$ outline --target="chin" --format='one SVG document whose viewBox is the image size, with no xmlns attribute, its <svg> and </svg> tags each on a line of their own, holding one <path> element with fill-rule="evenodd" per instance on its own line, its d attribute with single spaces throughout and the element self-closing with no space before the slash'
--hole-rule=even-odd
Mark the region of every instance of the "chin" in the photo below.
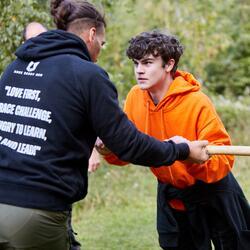
<svg viewBox="0 0 250 250">
<path fill-rule="evenodd" d="M 149 87 L 144 84 L 139 83 L 138 86 L 139 84 L 140 89 L 145 90 L 149 89 L 147 88 Z"/>
<path fill-rule="evenodd" d="M 149 92 L 150 88 L 151 87 L 148 87 L 144 86 L 146 87 L 141 87 L 142 90 L 148 90 Z"/>
</svg>

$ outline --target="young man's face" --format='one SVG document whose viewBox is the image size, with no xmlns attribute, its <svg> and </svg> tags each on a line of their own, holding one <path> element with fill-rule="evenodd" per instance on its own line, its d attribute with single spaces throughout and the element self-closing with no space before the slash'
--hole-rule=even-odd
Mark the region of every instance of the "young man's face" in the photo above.
<svg viewBox="0 0 250 250">
<path fill-rule="evenodd" d="M 163 61 L 161 57 L 160 56 L 156 57 L 152 55 L 148 55 L 143 58 L 139 60 L 133 59 L 134 65 L 134 69 L 137 82 L 141 89 L 151 91 L 153 91 L 159 88 L 160 89 L 165 83 L 167 75 L 166 67 L 164 66 L 163 65 Z"/>
</svg>

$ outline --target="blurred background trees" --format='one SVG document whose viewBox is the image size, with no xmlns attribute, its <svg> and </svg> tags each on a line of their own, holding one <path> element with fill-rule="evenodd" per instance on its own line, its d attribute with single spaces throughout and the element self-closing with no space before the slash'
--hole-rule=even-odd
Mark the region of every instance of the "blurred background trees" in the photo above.
<svg viewBox="0 0 250 250">
<path fill-rule="evenodd" d="M 214 94 L 236 96 L 248 95 L 250 91 L 250 24 L 249 20 L 250 10 L 249 0 L 229 0 L 225 1 L 203 0 L 192 0 L 188 1 L 180 0 L 153 0 L 149 1 L 139 0 L 93 0 L 92 2 L 104 10 L 108 22 L 107 37 L 107 44 L 98 63 L 105 68 L 109 73 L 119 90 L 120 98 L 123 99 L 129 89 L 135 82 L 131 62 L 126 58 L 125 51 L 129 39 L 140 32 L 157 28 L 169 31 L 177 36 L 185 47 L 185 52 L 178 68 L 192 72 L 203 84 L 207 91 Z M 1 11 L 0 18 L 0 73 L 14 57 L 13 52 L 22 43 L 22 32 L 24 27 L 28 22 L 35 21 L 41 22 L 49 28 L 54 28 L 49 12 L 49 0 L 0 0 L 0 7 Z"/>
<path fill-rule="evenodd" d="M 15 57 L 13 53 L 19 45 L 23 42 L 22 39 L 23 30 L 27 23 L 32 21 L 36 21 L 44 23 L 45 25 L 50 23 L 50 17 L 48 13 L 46 1 L 24 0 L 19 1 L 15 0 L 0 0 L 0 11 L 1 9 L 0 18 L 0 73 L 2 73 L 5 68 Z"/>
<path fill-rule="evenodd" d="M 105 14 L 108 22 L 107 35 L 107 43 L 98 62 L 110 75 L 111 79 L 118 88 L 121 104 L 130 88 L 135 82 L 132 63 L 126 58 L 125 52 L 129 39 L 138 33 L 156 28 L 167 30 L 176 35 L 185 47 L 185 51 L 178 68 L 192 72 L 203 85 L 203 89 L 212 99 L 235 145 L 250 145 L 250 139 L 249 126 L 250 122 L 250 25 L 250 0 L 147 0 L 92 0 L 96 5 L 105 9 Z M 140 167 L 111 167 L 104 164 L 96 173 L 89 176 L 90 185 L 88 197 L 74 206 L 74 227 L 78 233 L 78 237 L 83 244 L 84 248 L 91 250 L 115 249 L 158 250 L 157 236 L 155 229 L 155 180 L 146 168 Z M 22 32 L 26 24 L 32 21 L 39 21 L 49 28 L 54 28 L 49 12 L 49 0 L 0 0 L 0 74 L 8 64 L 15 57 L 13 53 L 22 42 Z M 243 188 L 249 200 L 250 194 L 250 182 L 249 178 L 250 168 L 250 157 L 237 157 L 233 172 Z"/>
<path fill-rule="evenodd" d="M 250 0 L 229 0 L 225 1 L 203 0 L 152 0 L 148 1 L 140 0 L 91 0 L 100 10 L 104 10 L 108 24 L 106 37 L 107 43 L 104 48 L 98 62 L 108 73 L 118 89 L 121 106 L 128 91 L 135 83 L 132 63 L 126 56 L 125 52 L 130 38 L 138 33 L 155 29 L 162 29 L 176 35 L 184 46 L 185 50 L 179 64 L 179 68 L 191 72 L 203 84 L 203 89 L 213 100 L 227 128 L 230 132 L 235 130 L 241 122 L 244 126 L 239 129 L 242 133 L 249 134 L 248 129 L 250 122 L 246 122 L 246 117 L 249 117 L 250 71 Z M 40 22 L 50 29 L 54 28 L 49 9 L 49 0 L 0 0 L 0 74 L 15 56 L 13 52 L 22 42 L 22 33 L 26 24 L 32 21 Z M 243 111 L 234 103 L 239 103 L 243 107 Z"/>
</svg>

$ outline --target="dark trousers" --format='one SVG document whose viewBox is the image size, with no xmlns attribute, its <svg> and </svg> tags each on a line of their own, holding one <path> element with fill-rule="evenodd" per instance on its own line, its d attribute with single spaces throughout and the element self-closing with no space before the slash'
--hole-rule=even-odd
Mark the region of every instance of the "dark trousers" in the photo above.
<svg viewBox="0 0 250 250">
<path fill-rule="evenodd" d="M 204 209 L 207 209 L 207 218 L 205 218 L 208 224 L 210 240 L 211 242 L 201 250 L 212 250 L 211 241 L 212 242 L 216 250 L 233 250 L 237 249 L 237 240 L 236 236 L 230 228 L 228 224 L 223 217 L 214 210 L 212 208 L 204 207 Z M 198 250 L 194 243 L 192 236 L 188 219 L 186 212 L 179 211 L 173 210 L 173 215 L 177 222 L 179 228 L 178 243 L 178 247 L 162 248 L 165 250 Z"/>
<path fill-rule="evenodd" d="M 195 185 L 185 189 L 178 189 L 168 184 L 159 182 L 158 184 L 157 205 L 157 229 L 159 236 L 159 243 L 163 250 L 211 250 L 212 242 L 216 250 L 250 250 L 250 207 L 239 185 L 232 174 L 230 172 L 225 178 L 215 183 L 208 184 L 198 180 Z M 183 201 L 187 210 L 182 212 L 173 210 L 167 202 L 173 199 L 178 199 Z"/>
<path fill-rule="evenodd" d="M 70 250 L 81 250 L 81 244 L 76 240 L 75 235 L 76 234 L 73 229 L 72 224 L 72 210 L 70 210 L 70 213 L 68 217 L 67 224 L 67 228 L 69 237 L 70 245 Z"/>
</svg>

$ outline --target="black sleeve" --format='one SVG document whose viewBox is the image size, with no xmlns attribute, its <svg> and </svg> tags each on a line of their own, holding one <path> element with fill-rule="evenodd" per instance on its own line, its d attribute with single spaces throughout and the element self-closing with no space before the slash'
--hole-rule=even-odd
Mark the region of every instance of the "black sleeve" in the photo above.
<svg viewBox="0 0 250 250">
<path fill-rule="evenodd" d="M 111 82 L 106 72 L 100 69 L 100 71 L 92 77 L 91 82 L 88 86 L 88 107 L 90 119 L 93 127 L 96 133 L 102 140 L 106 146 L 122 160 L 136 164 L 148 166 L 152 165 L 154 166 L 171 165 L 176 160 L 183 160 L 187 158 L 189 154 L 189 147 L 186 143 L 176 144 L 172 141 L 166 142 L 161 142 L 143 133 L 139 132 L 119 106 L 117 96 L 117 92 L 115 87 Z"/>
</svg>

